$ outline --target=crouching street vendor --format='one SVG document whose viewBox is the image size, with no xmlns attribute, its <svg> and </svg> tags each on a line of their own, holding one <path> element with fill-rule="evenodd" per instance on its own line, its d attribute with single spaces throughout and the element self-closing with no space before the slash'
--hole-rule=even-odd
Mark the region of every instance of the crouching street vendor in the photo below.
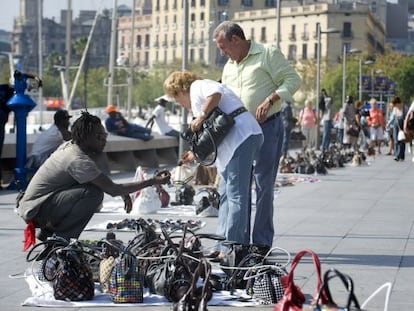
<svg viewBox="0 0 414 311">
<path fill-rule="evenodd" d="M 99 118 L 86 112 L 82 112 L 81 116 L 74 122 L 72 129 L 72 140 L 61 145 L 46 161 L 39 169 L 30 181 L 26 190 L 17 205 L 17 212 L 28 225 L 25 230 L 25 240 L 24 251 L 35 243 L 35 228 L 40 228 L 36 238 L 43 241 L 54 234 L 65 239 L 78 238 L 95 212 L 99 209 L 105 193 L 114 196 L 123 196 L 126 211 L 130 210 L 132 206 L 131 200 L 128 194 L 155 184 L 167 184 L 170 179 L 170 173 L 166 171 L 160 171 L 152 178 L 139 182 L 115 183 L 99 169 L 96 160 L 103 151 L 106 143 L 107 134 Z"/>
</svg>

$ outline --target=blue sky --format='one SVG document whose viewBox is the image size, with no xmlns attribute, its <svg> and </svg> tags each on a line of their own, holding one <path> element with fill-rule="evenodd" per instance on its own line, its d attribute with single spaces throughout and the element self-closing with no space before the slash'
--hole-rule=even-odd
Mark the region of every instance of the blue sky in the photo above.
<svg viewBox="0 0 414 311">
<path fill-rule="evenodd" d="M 19 15 L 19 8 L 20 0 L 0 0 L 0 29 L 11 31 L 13 27 L 13 19 Z M 100 10 L 100 11 L 104 8 L 112 8 L 114 0 L 72 0 L 72 8 L 74 11 L 74 16 L 78 15 L 79 10 Z M 43 13 L 44 17 L 50 18 L 55 17 L 58 22 L 60 18 L 60 10 L 67 8 L 67 0 L 43 0 Z M 134 0 L 117 0 L 118 5 L 125 4 L 131 7 Z"/>
</svg>

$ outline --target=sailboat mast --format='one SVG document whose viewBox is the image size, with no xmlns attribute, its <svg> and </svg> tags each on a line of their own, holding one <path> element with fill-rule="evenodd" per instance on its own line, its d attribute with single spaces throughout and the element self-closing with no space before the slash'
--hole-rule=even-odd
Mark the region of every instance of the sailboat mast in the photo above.
<svg viewBox="0 0 414 311">
<path fill-rule="evenodd" d="M 65 80 L 63 84 L 62 82 L 62 87 L 67 89 L 62 91 L 62 93 L 64 97 L 64 102 L 66 109 L 70 110 L 71 108 L 71 104 L 69 101 L 68 96 L 69 76 L 69 71 L 71 60 L 71 34 L 72 12 L 72 0 L 67 0 L 67 7 L 66 24 L 66 28 L 65 59 L 65 73 L 64 71 Z"/>
<path fill-rule="evenodd" d="M 113 88 L 114 68 L 115 50 L 116 44 L 115 46 L 116 34 L 117 4 L 117 0 L 113 0 L 113 8 L 112 21 L 111 28 L 110 49 L 109 69 L 108 76 L 108 87 L 107 100 L 107 104 L 113 104 L 112 99 L 113 101 Z"/>
</svg>

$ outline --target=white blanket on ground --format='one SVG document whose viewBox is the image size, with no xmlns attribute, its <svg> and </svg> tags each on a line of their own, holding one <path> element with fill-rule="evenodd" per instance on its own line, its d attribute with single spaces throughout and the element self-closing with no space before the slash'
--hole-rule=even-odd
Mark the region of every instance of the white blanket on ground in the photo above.
<svg viewBox="0 0 414 311">
<path fill-rule="evenodd" d="M 95 296 L 93 300 L 87 301 L 66 301 L 56 300 L 53 295 L 53 290 L 49 282 L 42 282 L 35 278 L 31 273 L 27 272 L 26 280 L 32 293 L 32 297 L 27 298 L 22 304 L 24 306 L 49 307 L 59 308 L 60 307 L 70 308 L 91 307 L 134 307 L 154 305 L 169 305 L 171 304 L 165 297 L 148 293 L 147 289 L 144 290 L 144 303 L 113 303 L 109 294 L 101 293 L 98 285 L 95 289 Z M 253 301 L 243 302 L 237 299 L 243 295 L 243 290 L 237 290 L 233 296 L 227 291 L 215 292 L 207 305 L 216 306 L 238 306 L 242 307 L 247 306 L 253 306 L 257 304 Z"/>
</svg>

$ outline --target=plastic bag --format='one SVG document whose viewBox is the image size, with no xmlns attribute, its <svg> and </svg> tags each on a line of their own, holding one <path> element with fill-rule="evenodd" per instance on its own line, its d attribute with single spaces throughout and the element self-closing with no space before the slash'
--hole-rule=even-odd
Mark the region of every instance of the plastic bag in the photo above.
<svg viewBox="0 0 414 311">
<path fill-rule="evenodd" d="M 133 182 L 140 182 L 144 180 L 144 175 L 145 173 L 141 166 L 138 166 L 135 173 L 133 180 Z M 133 203 L 137 198 L 138 198 L 142 190 L 139 190 L 131 194 L 131 198 Z"/>
<path fill-rule="evenodd" d="M 157 190 L 154 186 L 150 186 L 140 190 L 138 197 L 133 201 L 132 209 L 130 215 L 145 215 L 154 213 L 161 208 L 161 201 Z M 145 174 L 143 174 L 144 180 L 145 178 Z"/>
</svg>

